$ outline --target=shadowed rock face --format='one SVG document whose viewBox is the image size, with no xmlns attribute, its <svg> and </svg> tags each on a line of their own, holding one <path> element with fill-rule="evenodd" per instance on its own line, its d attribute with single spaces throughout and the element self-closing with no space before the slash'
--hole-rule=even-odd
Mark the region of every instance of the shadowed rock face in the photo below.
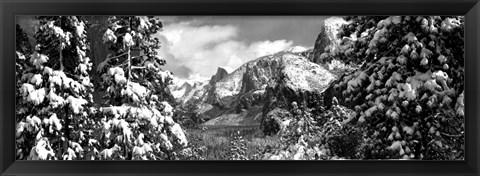
<svg viewBox="0 0 480 176">
<path fill-rule="evenodd" d="M 325 49 L 330 43 L 328 39 L 328 37 L 325 32 L 325 26 L 321 26 L 321 31 L 318 36 L 316 40 L 314 45 L 314 49 L 313 54 L 311 60 L 316 63 L 322 63 L 323 61 L 319 59 L 321 54 L 325 52 Z"/>
<path fill-rule="evenodd" d="M 325 58 L 321 55 L 326 52 L 333 53 L 334 53 L 336 49 L 339 45 L 341 40 L 337 35 L 340 29 L 343 24 L 349 23 L 342 18 L 338 17 L 332 17 L 325 20 L 323 25 L 314 45 L 313 53 L 309 59 L 313 62 L 318 64 L 323 63 Z"/>
<path fill-rule="evenodd" d="M 216 74 L 212 76 L 212 77 L 209 82 L 210 84 L 214 84 L 220 80 L 224 78 L 228 75 L 228 73 L 224 68 L 220 67 L 218 67 Z"/>
<path fill-rule="evenodd" d="M 349 23 L 342 18 L 336 17 L 332 17 L 325 20 L 320 32 L 316 40 L 312 54 L 309 59 L 313 62 L 319 64 L 324 64 L 329 61 L 325 59 L 331 56 L 330 55 L 338 52 L 340 46 L 341 40 L 337 35 L 343 25 Z M 337 86 L 336 89 L 333 85 L 337 84 L 344 75 L 346 71 L 344 70 L 336 74 L 339 78 L 332 82 L 329 87 L 325 90 L 322 98 L 324 103 L 325 108 L 328 109 L 332 106 L 332 98 L 336 97 L 341 104 L 351 108 L 351 106 L 355 103 L 345 104 L 344 99 L 346 98 L 341 93 L 342 89 L 341 91 Z"/>
<path fill-rule="evenodd" d="M 284 109 L 280 108 L 275 108 L 267 113 L 264 117 L 262 121 L 262 131 L 263 131 L 265 135 L 274 135 L 279 131 L 281 130 L 281 125 L 283 121 L 288 120 L 293 118 L 293 115 L 288 111 Z"/>
</svg>

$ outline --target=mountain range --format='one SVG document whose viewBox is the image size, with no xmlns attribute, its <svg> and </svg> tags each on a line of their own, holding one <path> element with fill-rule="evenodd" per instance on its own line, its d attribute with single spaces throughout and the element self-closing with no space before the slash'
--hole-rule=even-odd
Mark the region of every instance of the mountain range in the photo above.
<svg viewBox="0 0 480 176">
<path fill-rule="evenodd" d="M 243 64 L 238 68 L 230 72 L 220 66 L 216 73 L 209 79 L 194 76 L 187 80 L 176 79 L 170 89 L 176 100 L 185 111 L 193 112 L 205 126 L 238 126 L 259 125 L 263 123 L 271 111 L 289 110 L 292 102 L 302 103 L 308 107 L 319 106 L 323 105 L 323 93 L 338 76 L 330 72 L 328 68 L 314 62 L 314 55 L 332 47 L 338 43 L 335 32 L 344 21 L 340 17 L 327 20 L 318 37 L 314 49 L 308 49 L 298 46 L 270 55 L 260 57 Z"/>
</svg>

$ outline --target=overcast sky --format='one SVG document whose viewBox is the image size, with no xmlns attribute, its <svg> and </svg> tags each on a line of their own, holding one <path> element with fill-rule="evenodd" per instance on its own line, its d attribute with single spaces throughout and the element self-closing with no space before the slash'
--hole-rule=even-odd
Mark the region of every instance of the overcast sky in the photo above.
<svg viewBox="0 0 480 176">
<path fill-rule="evenodd" d="M 175 76 L 182 78 L 186 78 L 194 76 L 211 77 L 216 71 L 218 67 L 225 67 L 234 70 L 246 62 L 253 59 L 287 49 L 294 46 L 302 46 L 308 48 L 313 48 L 316 38 L 320 31 L 323 20 L 327 17 L 317 16 L 296 16 L 292 17 L 278 16 L 273 17 L 261 16 L 211 16 L 207 17 L 191 16 L 169 16 L 167 17 L 160 17 L 164 25 L 163 31 L 158 35 L 162 42 L 161 46 L 160 55 L 167 60 L 167 64 L 165 68 L 173 72 Z"/>
<path fill-rule="evenodd" d="M 167 63 L 165 69 L 172 71 L 174 75 L 180 78 L 188 78 L 192 76 L 199 76 L 209 78 L 215 73 L 218 67 L 224 67 L 231 71 L 237 68 L 247 61 L 266 55 L 275 53 L 289 48 L 295 46 L 301 46 L 307 48 L 313 48 L 316 38 L 320 31 L 325 16 L 164 16 L 159 18 L 162 20 L 164 26 L 163 31 L 158 34 L 161 42 L 160 56 L 166 59 Z M 32 17 L 18 17 L 16 22 L 26 29 L 31 21 Z"/>
</svg>

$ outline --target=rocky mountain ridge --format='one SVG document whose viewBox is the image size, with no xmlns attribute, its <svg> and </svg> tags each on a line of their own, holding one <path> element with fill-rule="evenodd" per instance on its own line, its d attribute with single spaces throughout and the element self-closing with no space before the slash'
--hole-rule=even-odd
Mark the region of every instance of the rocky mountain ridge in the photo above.
<svg viewBox="0 0 480 176">
<path fill-rule="evenodd" d="M 306 50 L 299 52 L 285 51 L 262 57 L 256 59 L 246 63 L 228 75 L 224 69 L 219 68 L 216 73 L 208 83 L 193 86 L 185 85 L 181 87 L 194 96 L 182 96 L 179 100 L 194 110 L 202 119 L 209 120 L 204 125 L 260 125 L 265 114 L 274 107 L 280 106 L 281 102 L 289 102 L 293 101 L 306 102 L 321 99 L 321 94 L 335 78 L 337 77 L 321 66 L 311 62 L 305 56 L 313 50 Z M 288 108 L 286 104 L 282 104 L 282 108 Z M 283 99 L 277 102 L 276 99 Z"/>
<path fill-rule="evenodd" d="M 289 110 L 291 102 L 295 101 L 309 107 L 323 105 L 324 91 L 341 75 L 337 73 L 332 74 L 330 69 L 324 65 L 323 61 L 317 59 L 322 52 L 329 51 L 334 51 L 341 41 L 336 37 L 340 26 L 348 22 L 341 18 L 333 17 L 326 20 L 313 49 L 298 46 L 270 55 L 265 56 L 249 61 L 230 73 L 223 68 L 218 68 L 216 74 L 212 76 L 210 80 L 201 82 L 191 85 L 172 86 L 171 91 L 175 94 L 182 93 L 182 97 L 177 94 L 176 99 L 183 104 L 183 108 L 193 112 L 207 125 L 259 125 L 265 123 L 268 112 L 280 109 Z"/>
</svg>

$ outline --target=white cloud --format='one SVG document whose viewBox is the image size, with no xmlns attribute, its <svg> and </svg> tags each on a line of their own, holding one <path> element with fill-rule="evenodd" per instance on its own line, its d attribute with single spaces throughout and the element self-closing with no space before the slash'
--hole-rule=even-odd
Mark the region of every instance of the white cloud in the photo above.
<svg viewBox="0 0 480 176">
<path fill-rule="evenodd" d="M 272 54 L 290 48 L 294 42 L 285 40 L 245 42 L 239 39 L 238 34 L 238 27 L 231 25 L 202 25 L 197 21 L 192 21 L 188 22 L 171 23 L 164 26 L 163 31 L 159 34 L 162 42 L 162 47 L 159 54 L 167 60 L 166 68 L 175 73 L 179 67 L 188 67 L 192 74 L 197 73 L 205 77 L 209 77 L 215 73 L 218 67 L 237 68 L 247 61 L 266 55 Z M 175 75 L 187 75 L 189 74 L 179 73 Z"/>
</svg>

